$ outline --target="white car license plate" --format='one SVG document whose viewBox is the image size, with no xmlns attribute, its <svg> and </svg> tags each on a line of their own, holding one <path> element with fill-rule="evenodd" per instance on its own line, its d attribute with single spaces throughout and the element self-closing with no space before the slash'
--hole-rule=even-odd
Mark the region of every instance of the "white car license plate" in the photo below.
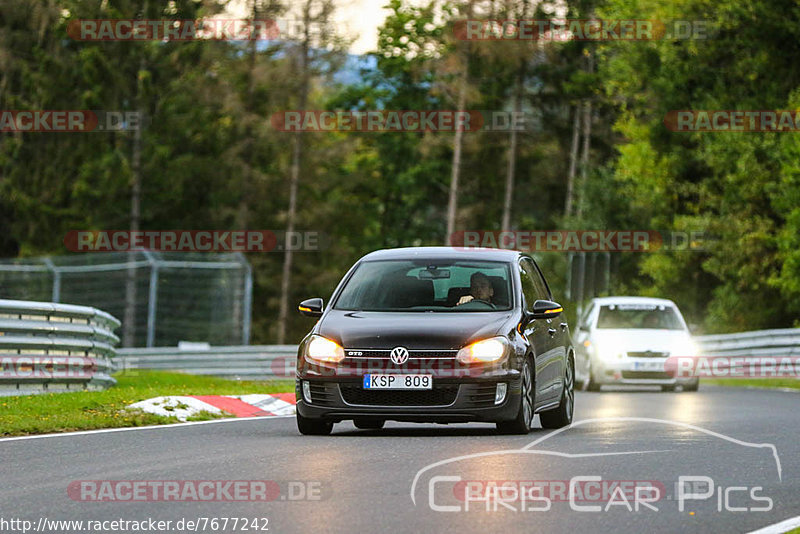
<svg viewBox="0 0 800 534">
<path fill-rule="evenodd" d="M 634 370 L 649 371 L 657 371 L 662 372 L 666 369 L 663 361 L 638 361 L 634 363 Z"/>
<path fill-rule="evenodd" d="M 363 378 L 363 389 L 414 390 L 420 390 L 432 389 L 432 375 L 428 374 L 366 374 Z"/>
</svg>

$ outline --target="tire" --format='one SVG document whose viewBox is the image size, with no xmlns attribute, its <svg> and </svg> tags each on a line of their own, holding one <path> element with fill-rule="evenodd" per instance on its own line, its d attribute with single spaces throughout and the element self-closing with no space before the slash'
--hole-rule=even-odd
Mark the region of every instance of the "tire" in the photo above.
<svg viewBox="0 0 800 534">
<path fill-rule="evenodd" d="M 321 420 L 305 418 L 298 413 L 296 415 L 297 427 L 300 433 L 304 435 L 329 435 L 331 432 L 333 427 L 333 423 L 327 422 Z"/>
<path fill-rule="evenodd" d="M 356 428 L 364 430 L 377 430 L 383 428 L 386 420 L 372 420 L 358 419 L 354 419 L 353 423 Z"/>
<path fill-rule="evenodd" d="M 590 362 L 589 377 L 584 385 L 586 391 L 595 392 L 599 392 L 601 389 L 601 385 L 597 381 L 594 376 L 591 364 Z"/>
<path fill-rule="evenodd" d="M 676 388 L 676 386 L 674 385 L 662 385 L 661 387 L 661 391 L 664 392 L 674 392 Z"/>
<path fill-rule="evenodd" d="M 574 362 L 572 357 L 570 356 L 567 361 L 564 380 L 564 386 L 562 390 L 562 394 L 558 408 L 540 413 L 540 422 L 543 428 L 548 429 L 555 429 L 567 426 L 572 422 L 574 407 Z"/>
<path fill-rule="evenodd" d="M 694 392 L 698 391 L 699 387 L 699 379 L 694 379 L 694 380 L 685 385 L 682 386 L 682 391 L 687 392 Z"/>
<path fill-rule="evenodd" d="M 530 358 L 526 358 L 523 366 L 521 380 L 521 392 L 519 398 L 519 407 L 515 418 L 510 421 L 502 421 L 496 423 L 497 431 L 503 434 L 527 434 L 530 432 L 534 416 L 535 386 Z"/>
</svg>

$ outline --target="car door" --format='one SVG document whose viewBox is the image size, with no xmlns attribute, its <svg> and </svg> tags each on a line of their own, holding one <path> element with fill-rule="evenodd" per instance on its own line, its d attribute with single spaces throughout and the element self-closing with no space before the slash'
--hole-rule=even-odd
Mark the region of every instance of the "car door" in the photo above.
<svg viewBox="0 0 800 534">
<path fill-rule="evenodd" d="M 552 353 L 549 359 L 554 380 L 552 385 L 556 398 L 560 398 L 565 371 L 566 351 L 568 333 L 565 315 L 561 314 L 557 317 L 545 319 L 548 333 L 548 352 Z M 531 275 L 533 279 L 539 299 L 546 300 L 553 300 L 552 294 L 540 269 L 531 258 L 525 258 L 525 262 L 532 267 Z"/>
<path fill-rule="evenodd" d="M 523 331 L 524 334 L 533 348 L 536 359 L 536 406 L 547 404 L 557 398 L 556 383 L 558 379 L 557 370 L 556 353 L 553 349 L 553 333 L 549 331 L 551 320 L 535 319 L 528 322 Z M 538 270 L 530 259 L 522 258 L 518 264 L 523 293 L 523 305 L 528 313 L 532 313 L 534 302 L 542 298 L 548 298 L 541 295 L 542 288 L 537 282 L 533 274 L 538 274 Z"/>
</svg>

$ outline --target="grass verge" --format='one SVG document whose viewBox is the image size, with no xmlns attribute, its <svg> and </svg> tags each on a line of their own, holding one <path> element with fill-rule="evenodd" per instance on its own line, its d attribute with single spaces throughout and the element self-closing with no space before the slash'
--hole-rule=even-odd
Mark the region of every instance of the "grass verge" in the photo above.
<svg viewBox="0 0 800 534">
<path fill-rule="evenodd" d="M 128 372 L 115 376 L 118 382 L 116 386 L 104 391 L 88 391 L 7 397 L 0 397 L 0 436 L 12 436 L 109 428 L 167 424 L 178 422 L 177 418 L 124 410 L 126 406 L 136 402 L 163 395 L 234 395 L 254 393 L 273 393 L 294 391 L 294 384 L 292 380 L 269 381 L 236 381 L 213 377 L 188 375 L 181 373 L 137 370 L 135 374 Z M 221 416 L 205 413 L 198 416 L 194 420 L 214 419 Z"/>
<path fill-rule="evenodd" d="M 747 387 L 768 388 L 781 388 L 800 389 L 800 379 L 788 378 L 766 378 L 762 379 L 742 378 L 716 378 L 714 379 L 702 379 L 701 384 L 720 386 Z"/>
</svg>

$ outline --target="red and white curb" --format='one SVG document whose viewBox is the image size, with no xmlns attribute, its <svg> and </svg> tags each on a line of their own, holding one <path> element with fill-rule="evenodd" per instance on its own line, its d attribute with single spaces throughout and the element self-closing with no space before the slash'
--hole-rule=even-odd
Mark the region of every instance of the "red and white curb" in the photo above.
<svg viewBox="0 0 800 534">
<path fill-rule="evenodd" d="M 185 421 L 189 418 L 204 412 L 215 414 L 227 413 L 237 417 L 286 416 L 295 414 L 295 393 L 280 393 L 278 394 L 255 394 L 224 396 L 216 395 L 166 396 L 158 397 L 142 401 L 129 405 L 130 408 L 158 415 L 175 417 L 181 421 Z"/>
</svg>

